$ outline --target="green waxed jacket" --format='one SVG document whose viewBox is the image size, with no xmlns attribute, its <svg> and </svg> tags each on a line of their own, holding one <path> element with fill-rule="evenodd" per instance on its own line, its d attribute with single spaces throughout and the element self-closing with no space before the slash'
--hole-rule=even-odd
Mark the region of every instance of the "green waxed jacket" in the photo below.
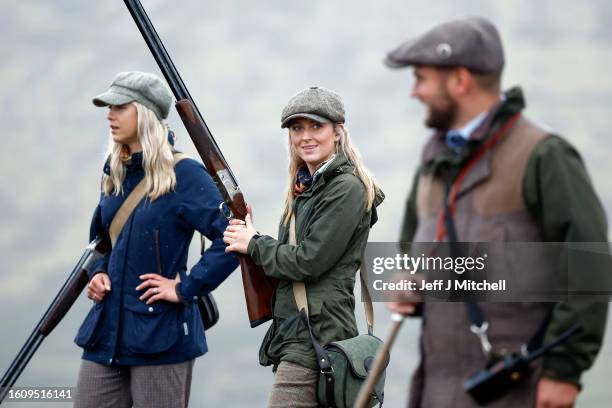
<svg viewBox="0 0 612 408">
<path fill-rule="evenodd" d="M 257 264 L 263 267 L 266 275 L 279 280 L 273 301 L 273 322 L 264 338 L 260 351 L 260 363 L 265 366 L 285 361 L 314 369 L 318 367 L 307 328 L 299 316 L 292 288 L 292 281 L 305 281 L 311 324 L 322 345 L 358 335 L 354 312 L 355 305 L 354 290 L 356 273 L 361 266 L 362 252 L 366 244 L 370 228 L 377 220 L 376 207 L 385 197 L 379 190 L 372 210 L 368 211 L 366 189 L 354 172 L 354 167 L 339 153 L 308 190 L 295 199 L 293 208 L 296 222 L 296 246 L 288 244 L 288 226 L 280 223 L 278 240 L 268 236 L 251 239 L 247 252 Z"/>
</svg>

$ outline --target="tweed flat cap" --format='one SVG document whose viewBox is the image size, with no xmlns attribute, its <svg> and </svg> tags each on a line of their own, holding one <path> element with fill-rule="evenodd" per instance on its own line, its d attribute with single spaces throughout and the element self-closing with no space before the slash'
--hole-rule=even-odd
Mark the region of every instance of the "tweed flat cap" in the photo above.
<svg viewBox="0 0 612 408">
<path fill-rule="evenodd" d="M 167 118 L 173 100 L 171 92 L 165 83 L 159 78 L 153 74 L 142 72 L 133 71 L 131 72 L 123 72 L 116 75 L 107 91 L 93 98 L 93 104 L 100 107 L 111 105 L 120 105 L 135 101 L 140 103 L 153 111 L 159 120 Z"/>
<path fill-rule="evenodd" d="M 495 26 L 489 21 L 479 16 L 446 22 L 433 28 L 420 36 L 405 42 L 389 53 L 384 61 L 386 65 L 392 68 L 401 68 L 416 65 L 423 65 L 445 67 L 464 67 L 472 71 L 483 74 L 498 74 L 503 71 L 504 63 L 504 54 L 500 36 Z"/>
<path fill-rule="evenodd" d="M 299 92 L 291 98 L 281 114 L 281 128 L 286 128 L 291 120 L 301 117 L 311 119 L 321 123 L 345 123 L 345 114 L 344 105 L 341 97 L 337 93 L 325 88 L 314 86 Z"/>
</svg>

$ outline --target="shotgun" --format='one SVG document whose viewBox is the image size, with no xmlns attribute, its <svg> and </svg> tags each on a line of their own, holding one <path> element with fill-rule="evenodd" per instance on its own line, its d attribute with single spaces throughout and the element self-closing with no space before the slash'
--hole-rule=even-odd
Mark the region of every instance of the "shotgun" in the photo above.
<svg viewBox="0 0 612 408">
<path fill-rule="evenodd" d="M 172 91 L 177 101 L 175 106 L 207 170 L 213 179 L 224 200 L 220 206 L 220 210 L 224 216 L 244 220 L 247 213 L 245 201 L 235 177 L 192 98 L 139 0 L 123 0 Z M 251 258 L 246 255 L 239 254 L 240 263 L 247 307 L 248 315 L 251 327 L 255 327 L 272 318 L 271 301 L 276 285 L 275 280 L 266 276 L 261 268 L 253 262 Z"/>
<path fill-rule="evenodd" d="M 60 322 L 79 296 L 89 281 L 88 272 L 95 261 L 99 259 L 111 250 L 110 240 L 99 236 L 89 244 L 78 262 L 39 322 L 0 381 L 0 405 L 27 365 L 42 342 Z"/>
</svg>

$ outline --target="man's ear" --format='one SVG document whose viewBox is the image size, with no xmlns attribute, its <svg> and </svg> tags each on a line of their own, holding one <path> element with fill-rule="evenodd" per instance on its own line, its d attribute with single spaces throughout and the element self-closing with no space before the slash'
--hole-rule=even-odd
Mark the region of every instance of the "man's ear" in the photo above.
<svg viewBox="0 0 612 408">
<path fill-rule="evenodd" d="M 467 69 L 463 67 L 458 67 L 453 69 L 447 77 L 447 87 L 449 94 L 455 97 L 464 96 L 469 93 L 471 88 L 473 84 L 474 79 L 472 73 Z"/>
</svg>

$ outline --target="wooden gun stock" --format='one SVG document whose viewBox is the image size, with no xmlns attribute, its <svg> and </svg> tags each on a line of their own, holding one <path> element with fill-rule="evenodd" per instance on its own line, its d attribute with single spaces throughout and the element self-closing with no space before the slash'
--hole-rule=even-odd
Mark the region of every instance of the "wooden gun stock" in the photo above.
<svg viewBox="0 0 612 408">
<path fill-rule="evenodd" d="M 218 147 L 212 142 L 210 135 L 191 101 L 185 99 L 177 101 L 175 106 L 181 118 L 188 133 L 192 139 L 201 158 L 207 170 L 213 179 L 222 195 L 225 202 L 231 211 L 233 218 L 244 220 L 247 213 L 246 206 L 243 195 L 228 169 L 224 160 L 217 152 Z M 249 320 L 251 327 L 255 327 L 272 318 L 272 308 L 271 301 L 276 284 L 275 280 L 266 276 L 261 268 L 253 262 L 249 256 L 238 254 L 239 258 Z"/>
</svg>

